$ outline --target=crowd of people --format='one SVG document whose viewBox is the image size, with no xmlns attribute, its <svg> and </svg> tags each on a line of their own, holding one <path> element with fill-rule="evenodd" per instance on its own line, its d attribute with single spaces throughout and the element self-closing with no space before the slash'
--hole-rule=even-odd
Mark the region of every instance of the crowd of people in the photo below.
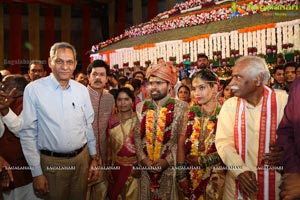
<svg viewBox="0 0 300 200">
<path fill-rule="evenodd" d="M 180 71 L 170 62 L 159 59 L 157 63 L 149 66 L 146 71 L 136 71 L 128 76 L 112 74 L 108 64 L 102 60 L 94 60 L 87 67 L 87 71 L 73 75 L 77 65 L 75 48 L 70 43 L 60 42 L 51 47 L 48 62 L 51 72 L 48 76 L 45 64 L 36 59 L 29 63 L 28 76 L 1 71 L 2 77 L 0 96 L 0 199 L 28 200 L 37 199 L 107 200 L 134 199 L 150 200 L 211 199 L 300 199 L 300 147 L 297 147 L 300 117 L 296 104 L 300 98 L 300 70 L 296 63 L 287 63 L 275 66 L 271 73 L 264 59 L 254 56 L 244 56 L 238 59 L 232 69 L 231 79 L 221 80 L 209 67 L 207 56 L 201 54 L 197 68 L 188 76 L 181 76 Z"/>
</svg>

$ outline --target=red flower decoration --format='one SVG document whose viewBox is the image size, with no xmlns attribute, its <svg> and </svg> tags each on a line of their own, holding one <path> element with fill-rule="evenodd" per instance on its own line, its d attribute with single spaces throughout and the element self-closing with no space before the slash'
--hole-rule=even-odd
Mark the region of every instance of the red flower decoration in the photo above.
<svg viewBox="0 0 300 200">
<path fill-rule="evenodd" d="M 145 127 L 146 122 L 146 118 L 144 117 L 141 122 L 141 131 L 140 129 L 141 134 L 141 138 L 144 138 L 145 134 L 146 125 Z"/>
<path fill-rule="evenodd" d="M 161 158 L 164 159 L 166 158 L 169 152 L 169 147 L 167 147 L 163 153 L 162 152 Z"/>
<path fill-rule="evenodd" d="M 163 141 L 163 144 L 165 144 L 170 140 L 171 134 L 171 130 L 170 130 L 164 133 Z"/>
<path fill-rule="evenodd" d="M 193 127 L 192 125 L 188 125 L 187 128 L 186 133 L 186 137 L 189 137 L 191 135 Z"/>
<path fill-rule="evenodd" d="M 189 120 L 194 119 L 195 115 L 195 113 L 193 112 L 189 112 L 188 114 Z"/>
<path fill-rule="evenodd" d="M 186 142 L 185 145 L 185 154 L 188 154 L 191 150 L 192 142 L 190 140 Z"/>
</svg>

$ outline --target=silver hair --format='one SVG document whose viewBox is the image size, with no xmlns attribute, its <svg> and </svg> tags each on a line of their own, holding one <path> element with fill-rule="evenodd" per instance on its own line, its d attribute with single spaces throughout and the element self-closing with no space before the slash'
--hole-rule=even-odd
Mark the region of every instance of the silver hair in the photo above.
<svg viewBox="0 0 300 200">
<path fill-rule="evenodd" d="M 50 58 L 53 59 L 55 55 L 57 50 L 60 49 L 65 49 L 67 48 L 72 50 L 74 55 L 74 60 L 76 60 L 76 51 L 73 45 L 70 44 L 66 42 L 60 42 L 53 44 L 50 50 Z"/>
<path fill-rule="evenodd" d="M 266 84 L 270 78 L 270 73 L 268 69 L 267 65 L 264 59 L 261 58 L 256 56 L 244 56 L 240 58 L 235 62 L 235 66 L 239 64 L 243 66 L 244 65 L 246 65 L 247 68 L 245 69 L 247 70 L 249 75 L 253 77 L 257 77 L 260 73 L 263 73 L 264 77 L 262 83 L 263 85 L 267 85 Z"/>
</svg>

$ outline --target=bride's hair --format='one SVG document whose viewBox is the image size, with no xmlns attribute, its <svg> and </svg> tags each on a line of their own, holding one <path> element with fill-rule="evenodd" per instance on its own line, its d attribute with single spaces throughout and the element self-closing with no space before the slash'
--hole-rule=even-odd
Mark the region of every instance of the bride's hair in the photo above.
<svg viewBox="0 0 300 200">
<path fill-rule="evenodd" d="M 218 84 L 218 80 L 219 80 L 216 74 L 209 70 L 205 69 L 198 71 L 193 74 L 191 78 L 192 80 L 192 82 L 195 78 L 199 78 L 207 82 L 208 82 L 208 84 L 212 87 L 216 84 Z"/>
</svg>

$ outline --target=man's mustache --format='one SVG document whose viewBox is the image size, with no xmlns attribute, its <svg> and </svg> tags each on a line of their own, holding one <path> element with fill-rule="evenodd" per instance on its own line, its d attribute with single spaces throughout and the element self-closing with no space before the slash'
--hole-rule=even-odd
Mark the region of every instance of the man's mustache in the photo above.
<svg viewBox="0 0 300 200">
<path fill-rule="evenodd" d="M 95 80 L 94 83 L 103 83 L 99 80 Z"/>
<path fill-rule="evenodd" d="M 239 90 L 241 88 L 237 87 L 239 86 L 233 85 L 231 87 L 232 90 Z"/>
</svg>

